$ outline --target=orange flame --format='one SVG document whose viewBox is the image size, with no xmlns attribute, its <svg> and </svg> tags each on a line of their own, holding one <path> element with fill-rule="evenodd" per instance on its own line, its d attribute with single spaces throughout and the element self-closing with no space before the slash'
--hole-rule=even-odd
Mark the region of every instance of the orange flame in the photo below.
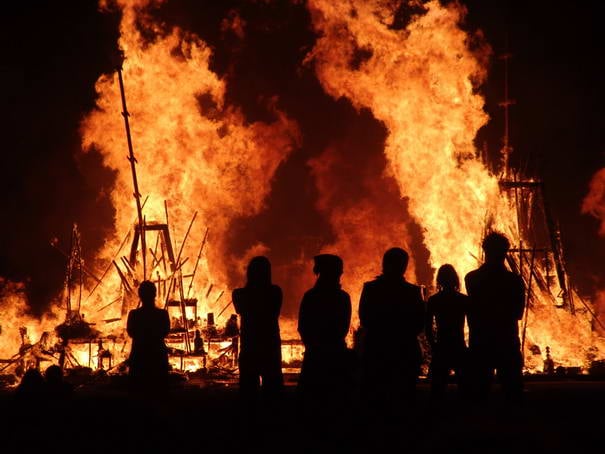
<svg viewBox="0 0 605 454">
<path fill-rule="evenodd" d="M 362 282 L 378 274 L 381 254 L 388 246 L 410 246 L 408 213 L 421 228 L 431 267 L 451 262 L 462 276 L 476 266 L 481 258 L 480 241 L 487 225 L 506 233 L 517 244 L 523 241 L 518 229 L 514 202 L 499 189 L 499 181 L 478 158 L 473 142 L 478 130 L 489 121 L 477 88 L 486 77 L 485 62 L 491 52 L 487 45 L 471 46 L 471 38 L 460 26 L 466 10 L 456 2 L 444 7 L 436 0 L 423 4 L 424 11 L 412 17 L 404 30 L 389 26 L 394 22 L 393 2 L 356 0 L 342 2 L 308 0 L 313 26 L 320 36 L 306 60 L 315 64 L 316 74 L 326 92 L 335 98 L 347 98 L 356 109 L 369 109 L 387 130 L 384 152 L 388 163 L 382 184 L 398 193 L 397 201 L 385 206 L 376 202 L 371 184 L 367 186 L 367 196 L 351 202 L 342 201 L 329 187 L 329 176 L 335 167 L 344 165 L 334 146 L 309 163 L 322 197 L 316 207 L 329 218 L 337 238 L 322 250 L 339 253 L 345 260 L 344 284 L 356 305 Z M 123 72 L 140 188 L 143 198 L 150 197 L 144 208 L 146 222 L 165 221 L 164 201 L 168 204 L 173 241 L 180 250 L 190 220 L 198 213 L 182 254 L 194 262 L 207 227 L 211 232 L 194 281 L 190 284 L 204 312 L 219 312 L 229 301 L 221 299 L 240 278 L 249 256 L 268 251 L 264 244 L 253 245 L 242 258 L 229 254 L 229 230 L 234 220 L 255 215 L 262 209 L 277 168 L 301 142 L 296 122 L 274 107 L 273 123 L 247 122 L 239 108 L 225 102 L 226 83 L 208 67 L 212 49 L 197 37 L 178 28 L 169 29 L 153 21 L 146 11 L 154 0 L 114 0 L 122 12 L 119 44 L 125 54 Z M 136 216 L 117 75 L 104 75 L 97 81 L 97 107 L 84 118 L 81 126 L 83 150 L 97 150 L 117 178 L 111 198 L 115 210 L 114 231 L 98 256 L 97 268 L 107 268 L 118 252 L 125 235 L 132 230 Z M 527 318 L 526 367 L 538 371 L 548 345 L 557 364 L 584 364 L 590 348 L 603 352 L 602 340 L 591 331 L 591 314 L 580 306 L 575 315 L 557 308 L 559 288 L 555 282 L 550 289 L 539 290 Z M 125 340 L 121 345 L 124 325 L 118 303 L 123 295 L 119 277 L 110 272 L 100 288 L 82 303 L 86 318 L 105 334 L 115 333 L 117 346 L 110 347 L 118 355 L 126 356 Z M 33 326 L 30 332 L 34 342 L 54 320 L 52 313 L 40 322 L 25 315 L 26 302 L 20 285 L 3 283 L 0 304 L 11 315 L 2 322 L 2 353 L 6 358 L 19 350 L 19 327 Z M 602 173 L 595 179 L 584 209 L 602 217 Z M 236 15 L 224 24 L 243 36 L 246 24 Z M 284 332 L 295 333 L 296 320 L 283 320 Z M 414 256 L 407 277 L 415 281 Z M 537 273 L 548 274 L 540 264 Z M 111 2 L 101 0 L 102 8 Z"/>
<path fill-rule="evenodd" d="M 377 0 L 369 1 L 332 2 L 325 0 L 309 0 L 313 25 L 320 37 L 306 60 L 314 62 L 317 75 L 327 93 L 336 98 L 346 97 L 357 109 L 368 108 L 388 129 L 385 151 L 388 161 L 388 171 L 397 181 L 401 195 L 409 201 L 409 212 L 423 228 L 424 242 L 430 253 L 430 263 L 435 267 L 451 262 L 462 276 L 479 264 L 481 239 L 489 221 L 491 227 L 504 232 L 518 245 L 521 239 L 516 226 L 515 204 L 499 189 L 498 180 L 478 158 L 473 142 L 477 132 L 488 120 L 477 87 L 486 77 L 484 61 L 490 52 L 486 45 L 471 51 L 469 36 L 459 27 L 466 10 L 456 2 L 444 7 L 437 0 L 424 3 L 425 12 L 413 16 L 406 28 L 400 30 L 389 27 L 394 21 L 394 4 Z M 552 298 L 540 294 L 540 304 L 528 314 L 527 345 L 550 346 L 553 352 L 573 363 L 584 360 L 586 348 L 599 340 L 592 335 L 589 318 L 556 311 Z M 373 224 L 372 233 L 390 231 L 380 224 Z M 342 244 L 353 237 L 346 231 L 338 243 Z M 394 243 L 404 243 L 405 236 L 391 236 Z M 537 365 L 528 360 L 528 368 L 536 370 Z M 340 212 L 333 217 L 339 224 Z"/>
<path fill-rule="evenodd" d="M 177 28 L 165 31 L 144 14 L 145 2 L 120 1 L 123 12 L 119 44 L 126 56 L 123 71 L 140 187 L 144 197 L 150 195 L 144 211 L 147 220 L 165 220 L 164 201 L 168 202 L 171 228 L 180 242 L 194 213 L 198 212 L 196 223 L 183 250 L 183 256 L 195 260 L 206 226 L 210 230 L 209 239 L 193 286 L 194 292 L 204 294 L 212 286 L 205 302 L 205 310 L 217 310 L 229 301 L 216 301 L 236 276 L 240 276 L 246 257 L 232 257 L 227 254 L 227 236 L 231 222 L 238 218 L 253 215 L 261 210 L 275 170 L 299 141 L 297 127 L 285 114 L 273 108 L 276 120 L 271 124 L 257 122 L 248 124 L 238 108 L 225 103 L 225 82 L 209 69 L 210 49 L 203 41 Z M 116 212 L 115 225 L 116 235 L 108 241 L 99 258 L 109 260 L 115 254 L 124 232 L 131 230 L 135 217 L 131 177 L 126 159 L 127 149 L 116 74 L 99 78 L 97 109 L 89 114 L 82 123 L 83 145 L 85 149 L 96 148 L 103 155 L 105 165 L 115 170 L 117 178 L 112 198 Z M 138 26 L 154 36 L 153 40 L 144 39 Z M 264 249 L 261 244 L 251 248 L 249 255 Z"/>
</svg>

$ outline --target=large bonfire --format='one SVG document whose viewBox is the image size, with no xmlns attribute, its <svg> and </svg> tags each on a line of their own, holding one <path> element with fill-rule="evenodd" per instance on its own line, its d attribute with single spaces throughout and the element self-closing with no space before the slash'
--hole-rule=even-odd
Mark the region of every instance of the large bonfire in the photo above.
<svg viewBox="0 0 605 454">
<path fill-rule="evenodd" d="M 393 27 L 398 2 L 355 0 L 346 1 L 308 0 L 308 8 L 317 39 L 304 64 L 312 65 L 324 91 L 335 99 L 345 98 L 358 110 L 367 109 L 387 130 L 385 176 L 396 181 L 402 204 L 419 225 L 432 269 L 451 262 L 461 276 L 477 266 L 481 259 L 480 240 L 488 228 L 503 231 L 515 244 L 532 243 L 518 226 L 518 206 L 478 155 L 473 142 L 478 130 L 489 121 L 478 88 L 485 79 L 490 49 L 460 28 L 466 11 L 458 2 L 444 6 L 435 0 L 415 9 L 405 26 Z M 262 211 L 277 169 L 302 142 L 296 122 L 274 104 L 274 122 L 247 122 L 238 106 L 226 102 L 226 82 L 210 69 L 211 48 L 197 36 L 178 28 L 167 28 L 148 15 L 149 0 L 119 0 L 114 2 L 122 11 L 119 45 L 125 56 L 122 67 L 128 101 L 133 142 L 138 159 L 136 163 L 146 222 L 165 221 L 168 212 L 176 248 L 193 263 L 208 228 L 210 232 L 196 274 L 188 285 L 196 293 L 200 314 L 220 313 L 250 256 L 271 252 L 259 242 L 241 256 L 233 256 L 226 245 L 231 222 Z M 308 163 L 322 195 L 316 206 L 337 233 L 334 242 L 323 245 L 323 251 L 340 253 L 346 263 L 343 284 L 356 303 L 363 282 L 377 272 L 375 264 L 385 248 L 394 245 L 409 247 L 411 240 L 406 221 L 392 215 L 392 209 L 369 197 L 331 209 L 338 194 L 329 191 L 330 174 L 340 161 L 330 149 Z M 111 197 L 115 211 L 115 231 L 96 258 L 95 269 L 108 269 L 137 217 L 128 162 L 117 73 L 99 77 L 97 107 L 82 120 L 82 153 L 95 149 L 103 155 L 104 165 L 115 171 L 116 181 Z M 584 366 L 604 349 L 594 331 L 590 302 L 574 311 L 560 308 L 558 283 L 544 277 L 549 287 L 533 287 L 531 306 L 524 324 L 526 368 L 541 371 L 546 345 L 555 353 L 559 364 Z M 86 283 L 82 308 L 87 320 L 107 335 L 124 336 L 124 322 L 121 304 L 111 304 L 125 294 L 119 274 L 110 272 L 88 297 L 97 282 Z M 20 349 L 19 327 L 25 326 L 34 341 L 60 321 L 64 297 L 57 296 L 56 315 L 40 321 L 24 315 L 27 304 L 18 287 L 4 286 L 1 303 L 10 321 L 3 320 L 0 354 L 8 358 Z M 546 263 L 524 259 L 519 268 L 528 282 L 531 272 L 543 277 L 550 272 Z M 284 337 L 296 337 L 294 319 L 283 319 Z M 411 263 L 407 278 L 415 281 L 415 263 Z M 196 219 L 184 243 L 192 216 Z M 118 349 L 125 359 L 128 345 Z"/>
</svg>

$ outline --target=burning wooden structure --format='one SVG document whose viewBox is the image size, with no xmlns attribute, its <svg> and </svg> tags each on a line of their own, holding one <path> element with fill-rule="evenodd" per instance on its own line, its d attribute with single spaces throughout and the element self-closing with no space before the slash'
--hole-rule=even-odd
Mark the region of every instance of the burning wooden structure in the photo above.
<svg viewBox="0 0 605 454">
<path fill-rule="evenodd" d="M 480 262 L 479 242 L 487 227 L 504 231 L 514 243 L 508 265 L 522 274 L 528 287 L 528 311 L 523 322 L 527 370 L 541 372 L 547 346 L 551 361 L 568 366 L 586 363 L 589 347 L 605 352 L 591 329 L 596 320 L 568 280 L 558 229 L 546 206 L 542 182 L 508 171 L 498 175 L 479 157 L 473 140 L 488 120 L 479 88 L 487 75 L 488 46 L 480 41 L 470 46 L 468 33 L 460 25 L 466 13 L 461 5 L 430 1 L 395 28 L 397 13 L 388 2 L 310 0 L 303 5 L 315 38 L 304 61 L 314 87 L 352 112 L 361 112 L 381 129 L 378 150 L 382 167 L 344 196 L 333 190 L 336 174 L 347 174 L 357 164 L 347 147 L 366 147 L 367 141 L 342 144 L 331 136 L 324 150 L 314 150 L 304 165 L 312 169 L 308 184 L 318 195 L 313 208 L 327 226 L 321 243 L 289 257 L 294 265 L 281 275 L 302 281 L 299 265 L 319 250 L 337 251 L 346 263 L 343 286 L 357 303 L 363 281 L 380 271 L 375 267 L 386 246 L 421 244 L 429 270 L 450 262 L 462 276 Z M 213 47 L 188 30 L 159 23 L 147 10 L 148 2 L 121 1 L 119 46 L 129 54 L 119 71 L 98 77 L 96 107 L 81 120 L 82 153 L 94 148 L 103 159 L 103 165 L 116 174 L 110 200 L 116 214 L 113 227 L 95 258 L 105 270 L 99 279 L 91 278 L 85 288 L 92 288 L 81 302 L 80 317 L 103 334 L 100 342 L 79 343 L 70 337 L 70 349 L 81 365 L 97 365 L 112 352 L 112 370 L 118 370 L 128 352 L 128 339 L 124 334 L 125 314 L 137 304 L 136 288 L 143 278 L 153 280 L 158 288 L 158 302 L 171 312 L 173 332 L 169 336 L 174 368 L 189 370 L 204 367 L 203 361 L 213 358 L 230 363 L 231 343 L 221 332 L 230 302 L 226 297 L 233 282 L 241 281 L 246 260 L 255 254 L 268 252 L 269 246 L 255 239 L 235 250 L 231 245 L 234 224 L 263 212 L 277 170 L 295 150 L 303 149 L 301 127 L 273 100 L 263 120 L 250 120 L 229 95 L 227 80 L 212 69 Z M 286 355 L 299 355 L 295 322 L 282 319 Z M 33 339 L 42 339 L 43 332 L 56 333 L 46 325 L 36 332 L 34 320 L 26 333 Z M 300 296 L 300 286 L 284 280 L 285 294 L 294 300 Z M 122 74 L 127 78 L 134 122 L 130 125 Z M 414 250 L 408 277 L 430 287 L 430 278 L 417 279 Z M 224 21 L 225 33 L 242 31 L 234 19 Z M 129 172 L 124 164 L 124 127 L 127 133 Z M 130 127 L 138 147 L 145 152 L 136 161 Z M 383 206 L 376 201 L 388 193 L 395 201 Z M 64 305 L 52 324 L 65 319 Z M 123 121 L 116 112 L 121 102 Z"/>
</svg>

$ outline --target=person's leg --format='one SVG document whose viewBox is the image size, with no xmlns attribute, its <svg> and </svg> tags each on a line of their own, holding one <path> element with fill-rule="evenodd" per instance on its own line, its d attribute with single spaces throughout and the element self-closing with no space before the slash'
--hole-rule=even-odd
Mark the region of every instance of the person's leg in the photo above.
<svg viewBox="0 0 605 454">
<path fill-rule="evenodd" d="M 445 396 L 449 372 L 449 368 L 447 363 L 447 359 L 443 352 L 439 348 L 435 348 L 432 358 L 431 365 L 431 399 L 441 400 Z"/>
<path fill-rule="evenodd" d="M 508 401 L 515 402 L 521 401 L 523 394 L 522 358 L 521 352 L 516 349 L 512 349 L 509 351 L 504 353 L 501 358 L 498 365 L 498 378 L 500 382 L 504 396 Z"/>
</svg>

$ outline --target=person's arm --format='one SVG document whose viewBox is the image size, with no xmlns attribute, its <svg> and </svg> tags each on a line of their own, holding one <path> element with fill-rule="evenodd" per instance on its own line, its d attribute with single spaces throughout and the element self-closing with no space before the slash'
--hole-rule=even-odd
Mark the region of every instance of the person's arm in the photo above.
<svg viewBox="0 0 605 454">
<path fill-rule="evenodd" d="M 283 299 L 283 295 L 282 290 L 279 286 L 275 286 L 274 289 L 274 300 L 273 311 L 274 311 L 272 315 L 276 318 L 279 318 L 281 310 Z"/>
<path fill-rule="evenodd" d="M 169 315 L 167 310 L 163 310 L 162 315 L 163 320 L 162 321 L 162 337 L 166 337 L 169 334 L 170 330 L 170 320 Z"/>
<path fill-rule="evenodd" d="M 241 315 L 242 311 L 242 306 L 241 289 L 234 289 L 232 293 L 232 302 L 237 314 Z"/>
<path fill-rule="evenodd" d="M 415 325 L 414 327 L 417 336 L 423 332 L 425 325 L 425 303 L 422 297 L 422 291 L 419 286 L 416 291 L 416 300 L 414 304 L 416 312 L 415 317 Z"/>
<path fill-rule="evenodd" d="M 136 331 L 135 327 L 135 323 L 133 320 L 133 314 L 131 310 L 128 314 L 127 321 L 127 332 L 128 334 L 131 338 L 135 337 L 135 331 Z"/>
<path fill-rule="evenodd" d="M 369 293 L 367 288 L 367 284 L 364 284 L 361 293 L 359 305 L 358 312 L 360 323 L 360 328 L 367 328 L 368 325 L 371 324 L 370 320 L 370 313 L 371 307 L 370 309 Z"/>
<path fill-rule="evenodd" d="M 523 317 L 525 306 L 525 285 L 521 277 L 515 274 L 515 287 L 513 296 L 515 316 L 517 320 L 521 320 Z"/>
<path fill-rule="evenodd" d="M 427 307 L 425 319 L 425 332 L 426 338 L 432 348 L 435 343 L 434 328 L 433 324 L 434 320 L 433 301 L 430 297 L 427 302 Z"/>
<path fill-rule="evenodd" d="M 298 325 L 297 329 L 303 343 L 305 346 L 308 339 L 307 334 L 308 329 L 307 310 L 307 294 L 305 294 L 300 304 L 299 311 L 298 321 Z"/>
<path fill-rule="evenodd" d="M 339 328 L 339 333 L 344 339 L 347 335 L 350 327 L 351 313 L 352 312 L 351 305 L 350 296 L 344 291 L 343 298 L 344 308 L 343 312 L 343 316 L 341 320 L 341 325 Z"/>
</svg>

